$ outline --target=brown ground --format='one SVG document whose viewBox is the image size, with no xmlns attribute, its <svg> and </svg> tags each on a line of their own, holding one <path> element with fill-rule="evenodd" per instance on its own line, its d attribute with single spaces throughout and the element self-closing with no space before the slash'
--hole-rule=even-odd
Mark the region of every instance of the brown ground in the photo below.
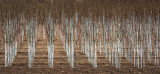
<svg viewBox="0 0 160 74">
<path fill-rule="evenodd" d="M 55 47 L 54 62 L 54 66 L 53 68 L 49 68 L 48 65 L 48 55 L 47 44 L 47 40 L 43 41 L 43 37 L 41 34 L 36 44 L 36 53 L 33 66 L 30 69 L 28 66 L 28 53 L 27 40 L 24 41 L 23 46 L 18 48 L 17 55 L 12 65 L 12 67 L 4 67 L 4 50 L 1 49 L 0 54 L 0 74 L 32 74 L 30 73 L 37 74 L 67 74 L 88 74 L 86 73 L 95 74 L 113 74 L 118 73 L 127 74 L 131 73 L 140 74 L 142 73 L 147 74 L 159 74 L 160 72 L 160 67 L 154 66 L 153 63 L 146 63 L 146 68 L 140 69 L 137 68 L 130 64 L 130 62 L 128 61 L 123 57 L 121 65 L 121 68 L 116 68 L 109 63 L 105 58 L 103 55 L 98 53 L 98 57 L 97 61 L 98 63 L 98 67 L 96 68 L 93 67 L 88 61 L 85 54 L 80 51 L 80 49 L 76 49 L 77 47 L 74 49 L 78 51 L 74 53 L 78 54 L 77 55 L 77 59 L 75 62 L 75 68 L 71 68 L 68 62 L 65 50 L 62 46 L 63 46 L 59 36 L 58 35 L 55 39 Z"/>
</svg>

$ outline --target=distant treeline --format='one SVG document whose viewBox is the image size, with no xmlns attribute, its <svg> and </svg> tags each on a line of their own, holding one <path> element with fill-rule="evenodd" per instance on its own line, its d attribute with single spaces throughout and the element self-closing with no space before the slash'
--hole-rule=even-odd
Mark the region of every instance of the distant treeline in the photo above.
<svg viewBox="0 0 160 74">
<path fill-rule="evenodd" d="M 19 15 L 24 14 L 25 14 L 25 18 L 29 18 L 37 16 L 42 22 L 44 18 L 46 18 L 50 13 L 51 15 L 51 16 L 57 19 L 61 19 L 62 13 L 63 13 L 68 17 L 72 17 L 76 14 L 74 13 L 78 13 L 80 19 L 81 16 L 85 17 L 92 16 L 90 15 L 91 13 L 93 17 L 96 16 L 100 17 L 105 14 L 105 17 L 110 18 L 112 18 L 112 16 L 122 16 L 126 18 L 131 15 L 134 14 L 139 17 L 147 16 L 148 15 L 152 14 L 152 16 L 157 16 L 155 15 L 159 14 L 160 6 L 160 0 L 0 0 L 0 19 L 6 19 L 9 15 L 11 19 L 12 18 L 20 18 L 21 16 Z"/>
</svg>

